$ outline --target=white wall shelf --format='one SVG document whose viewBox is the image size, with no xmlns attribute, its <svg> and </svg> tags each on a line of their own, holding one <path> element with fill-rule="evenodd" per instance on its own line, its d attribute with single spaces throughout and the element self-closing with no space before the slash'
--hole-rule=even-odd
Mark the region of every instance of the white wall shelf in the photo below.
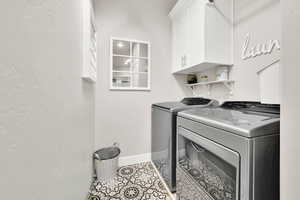
<svg viewBox="0 0 300 200">
<path fill-rule="evenodd" d="M 83 30 L 82 34 L 83 38 L 83 62 L 82 79 L 92 83 L 95 83 L 97 80 L 97 26 L 96 28 L 94 9 L 92 1 L 91 0 L 89 1 L 83 1 L 82 9 L 83 9 L 82 15 Z"/>
<path fill-rule="evenodd" d="M 212 85 L 219 84 L 223 84 L 229 91 L 230 95 L 233 95 L 233 86 L 235 82 L 236 81 L 230 80 L 222 80 L 220 81 L 215 81 L 203 82 L 192 84 L 186 84 L 186 86 L 191 88 L 193 90 L 197 87 L 202 86 L 206 86 L 208 89 L 210 95 L 211 87 Z"/>
<path fill-rule="evenodd" d="M 232 64 L 218 63 L 206 62 L 204 62 L 195 66 L 190 66 L 179 69 L 175 71 L 173 71 L 173 74 L 193 74 L 197 73 L 210 69 L 214 68 L 218 66 L 233 66 Z"/>
<path fill-rule="evenodd" d="M 114 57 L 120 57 L 133 58 L 144 59 L 148 59 L 148 57 L 136 56 L 120 55 L 118 54 L 113 54 Z"/>
</svg>

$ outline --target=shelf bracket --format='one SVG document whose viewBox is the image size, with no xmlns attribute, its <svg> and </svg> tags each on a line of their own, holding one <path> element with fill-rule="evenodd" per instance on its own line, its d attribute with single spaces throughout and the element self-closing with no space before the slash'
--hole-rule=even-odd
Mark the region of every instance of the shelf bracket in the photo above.
<svg viewBox="0 0 300 200">
<path fill-rule="evenodd" d="M 232 96 L 233 96 L 233 91 L 234 81 L 212 81 L 207 83 L 191 84 L 187 84 L 187 86 L 191 88 L 193 95 L 197 94 L 195 93 L 195 89 L 200 86 L 206 86 L 207 91 L 207 95 L 210 96 L 211 94 L 212 85 L 219 84 L 225 85 L 223 86 L 229 90 L 229 95 Z"/>
<path fill-rule="evenodd" d="M 207 95 L 210 96 L 211 94 L 211 85 L 209 83 L 207 86 L 207 91 L 208 91 Z"/>
<path fill-rule="evenodd" d="M 232 96 L 233 96 L 233 82 L 225 82 L 223 83 L 225 87 L 229 90 L 229 95 Z"/>
<path fill-rule="evenodd" d="M 195 89 L 195 87 L 194 86 L 190 86 L 190 87 L 192 91 L 192 95 L 195 96 L 196 96 Z"/>
</svg>

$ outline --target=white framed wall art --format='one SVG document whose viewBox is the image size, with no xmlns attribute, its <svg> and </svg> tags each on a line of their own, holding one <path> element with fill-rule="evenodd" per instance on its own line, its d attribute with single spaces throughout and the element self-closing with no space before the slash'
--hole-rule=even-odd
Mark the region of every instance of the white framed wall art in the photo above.
<svg viewBox="0 0 300 200">
<path fill-rule="evenodd" d="M 150 91 L 150 71 L 151 67 L 150 54 L 150 43 L 146 41 L 140 41 L 136 40 L 113 37 L 111 37 L 110 46 L 111 44 L 110 61 L 110 68 L 111 66 L 110 75 L 110 90 L 131 90 Z"/>
</svg>

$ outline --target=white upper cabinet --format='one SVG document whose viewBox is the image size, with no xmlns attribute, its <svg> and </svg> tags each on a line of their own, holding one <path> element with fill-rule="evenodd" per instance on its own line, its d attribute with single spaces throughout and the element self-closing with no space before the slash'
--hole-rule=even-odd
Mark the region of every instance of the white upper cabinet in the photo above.
<svg viewBox="0 0 300 200">
<path fill-rule="evenodd" d="M 221 65 L 232 65 L 232 51 L 233 27 L 232 22 L 233 16 L 233 12 L 232 0 L 217 0 L 213 3 L 211 3 L 207 0 L 179 0 L 178 2 L 172 10 L 169 15 L 172 21 L 172 57 L 173 73 L 180 74 L 196 73 L 212 67 L 215 67 Z"/>
<path fill-rule="evenodd" d="M 187 41 L 188 35 L 186 29 L 187 31 L 187 24 L 188 26 L 187 19 L 187 14 L 186 10 L 180 10 L 174 18 L 172 25 L 172 38 L 173 48 L 172 53 L 173 61 L 173 65 L 178 66 L 183 66 L 187 65 L 184 62 L 184 57 L 187 50 Z"/>
</svg>

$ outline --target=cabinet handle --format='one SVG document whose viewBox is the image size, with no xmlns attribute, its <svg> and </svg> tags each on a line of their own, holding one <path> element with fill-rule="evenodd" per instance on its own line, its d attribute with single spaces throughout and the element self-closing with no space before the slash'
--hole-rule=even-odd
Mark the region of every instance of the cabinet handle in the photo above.
<svg viewBox="0 0 300 200">
<path fill-rule="evenodd" d="M 181 56 L 181 67 L 185 67 L 187 64 L 187 56 L 185 55 L 183 56 Z"/>
</svg>

